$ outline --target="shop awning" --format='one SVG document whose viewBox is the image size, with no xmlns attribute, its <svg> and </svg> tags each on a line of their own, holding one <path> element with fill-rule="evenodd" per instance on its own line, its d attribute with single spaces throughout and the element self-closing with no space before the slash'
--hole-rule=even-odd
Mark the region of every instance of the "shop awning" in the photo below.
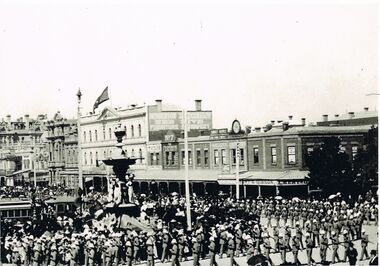
<svg viewBox="0 0 380 266">
<path fill-rule="evenodd" d="M 240 184 L 249 185 L 277 186 L 286 186 L 303 185 L 307 185 L 308 181 L 307 182 L 306 178 L 309 172 L 308 171 L 294 170 L 288 171 L 251 171 L 243 173 L 240 177 Z M 218 182 L 221 185 L 232 185 L 236 184 L 235 180 L 235 176 L 227 175 L 219 175 Z"/>
<path fill-rule="evenodd" d="M 136 170 L 132 172 L 135 174 L 135 181 L 149 181 L 153 180 L 158 181 L 176 181 L 180 182 L 180 181 L 184 182 L 185 176 L 185 171 L 182 169 L 176 169 L 172 170 Z M 209 170 L 189 170 L 189 181 L 216 182 L 218 179 L 218 175 L 221 171 Z"/>
</svg>

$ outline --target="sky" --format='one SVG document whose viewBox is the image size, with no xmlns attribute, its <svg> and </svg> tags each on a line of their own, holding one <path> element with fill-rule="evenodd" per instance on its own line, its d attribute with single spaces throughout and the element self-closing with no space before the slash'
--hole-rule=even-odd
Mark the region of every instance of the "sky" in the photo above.
<svg viewBox="0 0 380 266">
<path fill-rule="evenodd" d="M 215 128 L 229 127 L 235 118 L 241 121 L 243 126 L 264 126 L 271 120 L 285 120 L 289 114 L 297 120 L 304 116 L 308 122 L 321 120 L 323 114 L 341 114 L 351 111 L 360 111 L 365 107 L 377 110 L 378 96 L 365 94 L 378 92 L 378 1 L 239 1 L 30 1 L 10 1 L 0 0 L 0 91 L 1 95 L 0 118 L 10 113 L 14 119 L 28 113 L 33 117 L 39 114 L 47 114 L 50 118 L 59 110 L 64 116 L 71 118 L 76 116 L 76 91 L 81 88 L 83 113 L 90 112 L 97 97 L 107 85 L 111 100 L 99 106 L 125 107 L 131 104 L 154 104 L 154 99 L 162 99 L 164 103 L 176 104 L 190 110 L 194 108 L 194 99 L 202 99 L 202 109 L 213 111 L 213 124 Z"/>
</svg>

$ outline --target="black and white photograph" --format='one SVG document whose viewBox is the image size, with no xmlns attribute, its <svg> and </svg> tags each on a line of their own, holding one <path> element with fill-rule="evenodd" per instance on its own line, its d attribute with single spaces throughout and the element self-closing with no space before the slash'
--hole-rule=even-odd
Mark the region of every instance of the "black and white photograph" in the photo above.
<svg viewBox="0 0 380 266">
<path fill-rule="evenodd" d="M 378 0 L 192 0 L 65 0 L 0 0 L 0 266 L 179 266 L 378 265 L 378 171 L 379 41 L 380 9 Z"/>
</svg>

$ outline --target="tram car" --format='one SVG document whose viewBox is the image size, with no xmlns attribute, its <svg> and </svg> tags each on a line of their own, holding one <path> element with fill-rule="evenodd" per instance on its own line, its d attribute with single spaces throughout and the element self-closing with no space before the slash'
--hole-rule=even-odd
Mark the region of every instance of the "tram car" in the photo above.
<svg viewBox="0 0 380 266">
<path fill-rule="evenodd" d="M 0 211 L 1 219 L 8 219 L 14 221 L 24 220 L 28 219 L 33 215 L 32 204 L 31 200 L 27 199 L 13 198 L 1 198 L 0 201 Z M 41 207 L 37 204 L 36 208 L 40 208 Z"/>
</svg>

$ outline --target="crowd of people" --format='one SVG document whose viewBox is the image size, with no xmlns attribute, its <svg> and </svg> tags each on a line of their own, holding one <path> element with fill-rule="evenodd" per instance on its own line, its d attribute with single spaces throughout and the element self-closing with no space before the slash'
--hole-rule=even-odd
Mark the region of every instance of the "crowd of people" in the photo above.
<svg viewBox="0 0 380 266">
<path fill-rule="evenodd" d="M 32 198 L 34 195 L 39 198 L 42 199 L 55 196 L 75 196 L 75 190 L 62 186 L 37 186 L 37 188 L 27 185 L 29 186 L 2 186 L 0 189 L 0 198 L 6 199 L 9 198 Z"/>
<path fill-rule="evenodd" d="M 301 251 L 306 250 L 308 266 L 318 260 L 323 264 L 345 262 L 355 265 L 356 260 L 373 259 L 377 252 L 368 250 L 369 237 L 362 225 L 370 222 L 377 225 L 378 197 L 370 192 L 357 199 L 345 199 L 338 194 L 322 200 L 314 200 L 294 198 L 284 199 L 280 197 L 257 199 L 244 199 L 238 200 L 228 197 L 198 197 L 194 194 L 191 199 L 192 219 L 192 229 L 186 228 L 185 199 L 175 193 L 168 196 L 150 197 L 140 195 L 134 199 L 141 211 L 137 221 L 131 217 L 108 213 L 102 208 L 107 202 L 106 195 L 91 191 L 81 202 L 88 202 L 78 207 L 77 211 L 72 217 L 64 216 L 55 216 L 53 210 L 49 209 L 49 215 L 45 216 L 43 226 L 35 224 L 29 221 L 25 223 L 3 223 L 3 256 L 7 262 L 17 265 L 130 265 L 144 261 L 147 265 L 153 265 L 160 261 L 178 265 L 185 260 L 192 260 L 192 265 L 200 265 L 200 259 L 209 258 L 209 265 L 217 265 L 217 259 L 227 257 L 232 266 L 236 264 L 236 257 L 246 256 L 248 265 L 254 265 L 261 260 L 263 265 L 274 265 L 272 258 L 275 253 L 280 253 L 282 265 L 300 265 L 299 256 Z M 354 240 L 360 242 L 361 250 L 357 251 L 353 245 Z M 327 249 L 331 249 L 332 257 L 327 259 Z M 339 250 L 344 251 L 344 256 L 340 256 Z M 36 230 L 37 225 L 41 230 Z"/>
</svg>

